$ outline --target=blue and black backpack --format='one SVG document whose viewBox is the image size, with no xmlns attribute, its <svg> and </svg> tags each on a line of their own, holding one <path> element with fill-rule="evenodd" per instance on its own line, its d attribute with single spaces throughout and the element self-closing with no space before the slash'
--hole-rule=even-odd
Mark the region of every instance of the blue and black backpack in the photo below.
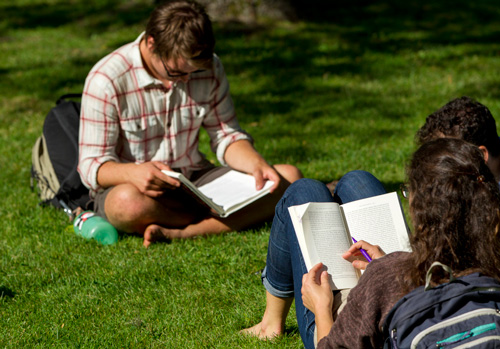
<svg viewBox="0 0 500 349">
<path fill-rule="evenodd" d="M 436 349 L 461 348 L 500 348 L 500 282 L 493 278 L 476 273 L 454 279 L 450 268 L 440 263 L 434 262 L 428 272 L 425 285 L 414 290 L 398 301 L 388 314 L 383 326 L 384 334 L 386 339 L 384 348 L 432 348 Z M 429 287 L 432 274 L 432 268 L 439 266 L 450 273 L 450 282 L 433 287 Z"/>
</svg>

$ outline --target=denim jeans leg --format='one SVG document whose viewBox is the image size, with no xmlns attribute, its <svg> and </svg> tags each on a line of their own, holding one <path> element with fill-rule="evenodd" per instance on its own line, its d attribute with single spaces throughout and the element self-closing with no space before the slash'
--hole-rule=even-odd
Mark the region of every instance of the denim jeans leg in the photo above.
<svg viewBox="0 0 500 349">
<path fill-rule="evenodd" d="M 356 170 L 347 173 L 340 179 L 334 191 L 334 201 L 341 204 L 374 196 L 387 193 L 381 182 L 374 176 L 368 172 L 360 170 Z"/>
<path fill-rule="evenodd" d="M 300 334 L 306 348 L 314 348 L 314 314 L 303 306 L 301 294 L 302 277 L 307 271 L 289 214 L 288 207 L 309 202 L 332 202 L 333 198 L 327 187 L 321 182 L 310 179 L 302 179 L 293 183 L 287 190 L 277 205 L 270 235 L 267 258 L 267 264 L 263 274 L 263 282 L 268 292 L 277 297 L 295 297 L 295 305 L 298 325 Z"/>
</svg>

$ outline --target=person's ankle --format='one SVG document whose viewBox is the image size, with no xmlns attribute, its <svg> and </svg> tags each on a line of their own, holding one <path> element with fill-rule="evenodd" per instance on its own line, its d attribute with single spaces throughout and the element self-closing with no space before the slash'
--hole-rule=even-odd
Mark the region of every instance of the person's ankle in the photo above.
<svg viewBox="0 0 500 349">
<path fill-rule="evenodd" d="M 261 332 L 265 337 L 270 338 L 280 336 L 284 333 L 284 323 L 280 320 L 282 319 L 277 320 L 275 319 L 274 321 L 269 319 L 264 318 L 262 322 L 261 323 Z"/>
</svg>

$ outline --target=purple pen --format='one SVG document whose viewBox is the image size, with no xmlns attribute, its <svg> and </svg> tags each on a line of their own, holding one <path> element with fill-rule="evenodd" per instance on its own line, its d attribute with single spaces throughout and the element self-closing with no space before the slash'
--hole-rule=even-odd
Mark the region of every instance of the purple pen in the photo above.
<svg viewBox="0 0 500 349">
<path fill-rule="evenodd" d="M 368 262 L 371 262 L 372 260 L 368 253 L 367 252 L 367 251 L 361 248 L 359 249 L 360 251 Z M 353 236 L 352 238 L 353 242 L 356 243 L 357 243 L 357 241 Z"/>
</svg>

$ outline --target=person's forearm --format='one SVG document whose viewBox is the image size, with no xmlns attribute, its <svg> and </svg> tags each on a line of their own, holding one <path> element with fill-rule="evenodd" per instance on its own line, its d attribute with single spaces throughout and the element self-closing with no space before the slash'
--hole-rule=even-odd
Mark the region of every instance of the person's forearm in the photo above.
<svg viewBox="0 0 500 349">
<path fill-rule="evenodd" d="M 225 153 L 224 158 L 227 163 L 231 168 L 244 172 L 249 173 L 253 173 L 257 169 L 263 166 L 269 166 L 265 160 L 255 149 L 248 140 L 241 140 L 235 142 L 228 146 Z"/>
<path fill-rule="evenodd" d="M 109 161 L 100 166 L 97 175 L 97 182 L 101 187 L 106 188 L 129 182 L 129 178 L 132 167 L 138 166 L 134 163 L 120 163 Z"/>
</svg>

